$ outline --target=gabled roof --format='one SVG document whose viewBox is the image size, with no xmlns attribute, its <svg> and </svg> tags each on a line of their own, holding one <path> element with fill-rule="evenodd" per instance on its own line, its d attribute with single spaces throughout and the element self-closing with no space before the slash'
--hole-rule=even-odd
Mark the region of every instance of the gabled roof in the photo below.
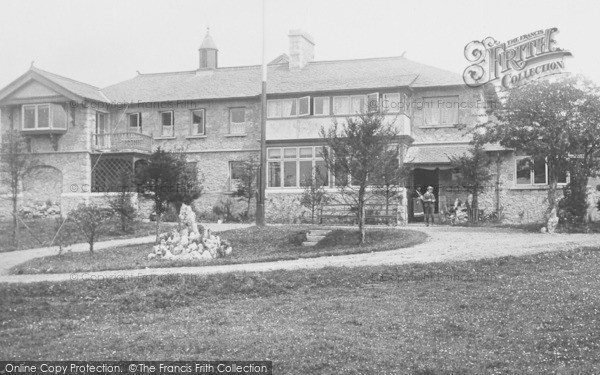
<svg viewBox="0 0 600 375">
<path fill-rule="evenodd" d="M 409 60 L 403 57 L 311 62 L 300 70 L 290 70 L 287 62 L 268 65 L 268 94 L 303 93 L 330 91 L 408 87 L 414 88 L 463 85 L 463 81 L 460 75 Z M 256 96 L 260 94 L 261 66 L 223 68 L 207 71 L 195 71 L 153 74 L 141 74 L 131 79 L 103 89 L 103 93 L 113 101 L 122 102 L 151 102 L 179 100 L 210 99 Z"/>
<path fill-rule="evenodd" d="M 4 99 L 24 85 L 32 80 L 37 80 L 44 84 L 50 84 L 53 88 L 58 89 L 59 93 L 63 94 L 70 98 L 85 99 L 102 102 L 109 102 L 108 98 L 103 94 L 99 88 L 94 86 L 36 68 L 32 65 L 29 70 L 0 91 L 0 100 Z"/>
<path fill-rule="evenodd" d="M 129 80 L 102 89 L 68 78 L 33 67 L 22 76 L 0 91 L 0 101 L 30 80 L 36 78 L 44 83 L 53 85 L 69 97 L 85 98 L 93 101 L 127 103 L 236 98 L 260 96 L 261 84 L 261 65 L 251 66 L 152 74 L 140 74 Z M 287 55 L 283 54 L 268 65 L 268 94 L 297 94 L 354 90 L 364 90 L 406 87 L 419 88 L 464 85 L 460 75 L 409 60 L 403 57 L 311 62 L 299 70 L 290 70 Z"/>
</svg>

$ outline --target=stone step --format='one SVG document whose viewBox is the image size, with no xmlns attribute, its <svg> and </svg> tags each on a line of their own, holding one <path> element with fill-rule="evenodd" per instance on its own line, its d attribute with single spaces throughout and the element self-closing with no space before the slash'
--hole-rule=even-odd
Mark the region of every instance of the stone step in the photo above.
<svg viewBox="0 0 600 375">
<path fill-rule="evenodd" d="M 316 243 L 318 242 L 314 242 L 306 241 L 302 243 L 302 246 L 308 247 L 312 247 L 318 244 Z"/>
<path fill-rule="evenodd" d="M 330 230 L 311 230 L 309 231 L 308 232 L 308 236 L 324 236 L 330 233 L 332 231 Z"/>
<path fill-rule="evenodd" d="M 309 234 L 305 237 L 307 238 L 307 242 L 318 242 L 326 237 L 323 235 L 315 235 Z"/>
</svg>

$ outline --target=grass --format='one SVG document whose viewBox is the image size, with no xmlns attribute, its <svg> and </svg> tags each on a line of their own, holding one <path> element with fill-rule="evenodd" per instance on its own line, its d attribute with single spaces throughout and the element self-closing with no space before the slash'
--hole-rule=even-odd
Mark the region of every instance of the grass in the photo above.
<svg viewBox="0 0 600 375">
<path fill-rule="evenodd" d="M 23 220 L 27 227 L 21 225 L 21 240 L 20 249 L 29 249 L 49 246 L 54 238 L 57 231 L 57 219 L 53 218 L 46 218 L 44 219 L 31 219 Z M 118 227 L 118 223 L 115 223 L 108 232 L 99 238 L 100 241 L 112 239 L 141 237 L 155 234 L 155 222 L 148 222 L 134 221 L 133 230 L 129 233 L 123 233 Z M 0 252 L 4 252 L 18 250 L 11 244 L 12 236 L 12 221 L 0 221 Z M 60 231 L 75 242 L 85 242 L 80 233 L 68 220 Z M 163 223 L 162 228 L 175 226 L 177 223 Z"/>
<path fill-rule="evenodd" d="M 296 259 L 302 258 L 388 250 L 413 246 L 426 240 L 426 235 L 421 232 L 410 230 L 386 229 L 367 229 L 366 244 L 358 246 L 359 237 L 357 231 L 346 229 L 335 229 L 315 247 L 301 247 L 305 231 L 315 226 L 270 226 L 268 227 L 252 227 L 225 231 L 218 235 L 230 241 L 234 249 L 233 253 L 230 257 L 217 259 L 209 262 L 198 260 L 169 260 L 147 259 L 147 255 L 152 251 L 152 245 L 138 245 L 97 251 L 92 256 L 88 253 L 67 253 L 35 259 L 13 267 L 11 274 L 87 272 L 104 270 L 135 269 L 150 267 L 176 267 L 259 262 Z"/>
<path fill-rule="evenodd" d="M 455 263 L 288 271 L 160 278 L 0 285 L 1 360 L 273 360 L 276 374 L 554 374 L 591 374 L 600 372 L 600 279 L 597 271 L 600 267 L 600 248 Z"/>
</svg>

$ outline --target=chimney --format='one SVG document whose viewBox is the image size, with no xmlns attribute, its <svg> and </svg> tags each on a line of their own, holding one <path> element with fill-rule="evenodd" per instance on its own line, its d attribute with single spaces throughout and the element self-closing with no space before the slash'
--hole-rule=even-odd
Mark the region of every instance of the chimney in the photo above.
<svg viewBox="0 0 600 375">
<path fill-rule="evenodd" d="M 205 37 L 199 50 L 199 69 L 216 69 L 218 60 L 218 49 L 212 38 L 209 33 L 209 29 L 207 26 L 207 32 Z"/>
<path fill-rule="evenodd" d="M 289 40 L 290 44 L 289 49 L 289 66 L 290 70 L 299 70 L 304 68 L 308 62 L 312 62 L 314 59 L 314 45 L 315 45 L 313 37 L 309 34 L 299 29 L 290 30 L 289 35 Z"/>
</svg>

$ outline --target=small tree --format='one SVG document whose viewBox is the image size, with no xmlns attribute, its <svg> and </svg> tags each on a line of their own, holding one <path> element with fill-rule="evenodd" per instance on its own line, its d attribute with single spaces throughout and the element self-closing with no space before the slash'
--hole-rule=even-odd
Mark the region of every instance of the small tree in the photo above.
<svg viewBox="0 0 600 375">
<path fill-rule="evenodd" d="M 459 185 L 472 195 L 472 201 L 469 214 L 470 221 L 475 223 L 479 221 L 479 212 L 478 197 L 484 190 L 487 183 L 492 179 L 493 175 L 489 169 L 491 161 L 486 153 L 480 144 L 475 143 L 469 151 L 469 154 L 464 154 L 460 156 L 450 156 L 452 166 L 458 170 L 461 176 L 458 182 Z"/>
<path fill-rule="evenodd" d="M 0 148 L 0 170 L 1 182 L 9 187 L 12 206 L 13 225 L 12 242 L 18 249 L 19 233 L 18 210 L 18 196 L 21 191 L 23 178 L 31 169 L 39 164 L 38 160 L 32 156 L 28 149 L 27 141 L 18 130 L 9 130 L 2 135 L 2 142 Z"/>
<path fill-rule="evenodd" d="M 321 128 L 321 136 L 327 145 L 323 149 L 323 157 L 327 166 L 333 173 L 336 179 L 336 186 L 344 198 L 353 202 L 351 206 L 356 207 L 360 236 L 360 244 L 364 243 L 366 234 L 365 229 L 365 204 L 375 195 L 368 189 L 380 179 L 385 165 L 392 163 L 391 159 L 400 159 L 400 142 L 396 128 L 392 123 L 385 123 L 383 115 L 378 112 L 367 112 L 347 119 L 345 124 L 339 125 L 336 120 L 328 130 Z"/>
<path fill-rule="evenodd" d="M 131 189 L 132 185 L 132 174 L 124 172 L 119 175 L 119 190 L 116 196 L 109 197 L 108 202 L 109 206 L 119 218 L 120 226 L 120 230 L 125 233 L 130 232 L 133 228 L 133 222 L 136 215 L 136 209 L 131 201 L 132 197 Z"/>
<path fill-rule="evenodd" d="M 153 201 L 154 205 L 154 211 L 156 215 L 156 241 L 159 241 L 161 217 L 168 209 L 170 204 L 175 204 L 178 213 L 182 203 L 189 204 L 200 196 L 202 192 L 202 186 L 198 179 L 195 163 L 187 163 L 185 155 L 182 151 L 167 151 L 159 147 L 150 157 L 146 164 L 139 169 L 136 175 L 136 179 L 139 191 L 144 197 Z"/>
<path fill-rule="evenodd" d="M 93 254 L 94 248 L 94 244 L 99 237 L 104 234 L 110 227 L 110 219 L 113 214 L 111 209 L 102 207 L 95 204 L 89 204 L 81 203 L 73 210 L 68 215 L 69 219 L 80 231 L 89 245 L 89 250 L 90 254 Z"/>
<path fill-rule="evenodd" d="M 302 183 L 304 189 L 300 201 L 302 205 L 310 210 L 311 214 L 311 223 L 315 223 L 315 214 L 320 206 L 321 206 L 327 201 L 327 194 L 324 187 L 324 182 L 322 178 L 318 167 L 315 167 L 311 176 L 307 176 Z"/>
<path fill-rule="evenodd" d="M 588 205 L 587 198 L 587 177 L 583 172 L 582 166 L 578 163 L 574 162 L 570 167 L 569 182 L 563 190 L 563 198 L 560 200 L 558 205 L 559 209 L 558 216 L 561 224 L 567 224 L 580 225 L 585 222 Z"/>
<path fill-rule="evenodd" d="M 401 187 L 405 185 L 405 182 L 410 173 L 410 168 L 405 164 L 400 164 L 400 159 L 394 155 L 396 152 L 393 148 L 390 150 L 386 150 L 386 152 L 391 152 L 392 155 L 383 159 L 381 170 L 374 184 L 374 193 L 379 196 L 383 197 L 385 201 L 386 216 L 389 215 L 389 209 L 392 201 L 401 197 Z"/>
<path fill-rule="evenodd" d="M 257 176 L 259 168 L 259 163 L 254 155 L 249 160 L 240 162 L 240 167 L 236 171 L 236 189 L 232 195 L 234 197 L 238 197 L 241 201 L 245 201 L 247 205 L 246 211 L 243 215 L 246 220 L 250 218 L 251 204 L 252 199 L 255 198 L 257 191 Z"/>
</svg>

